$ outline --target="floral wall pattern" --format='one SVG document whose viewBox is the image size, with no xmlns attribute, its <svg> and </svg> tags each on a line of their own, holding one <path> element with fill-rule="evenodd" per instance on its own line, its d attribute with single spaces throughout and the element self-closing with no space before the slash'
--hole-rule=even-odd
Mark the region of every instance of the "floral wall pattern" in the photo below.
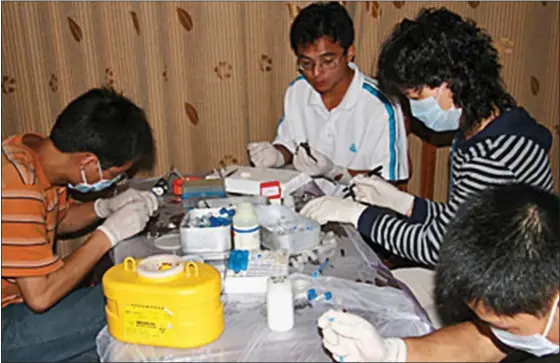
<svg viewBox="0 0 560 363">
<path fill-rule="evenodd" d="M 160 175 L 173 165 L 183 172 L 203 172 L 219 165 L 248 162 L 245 147 L 248 142 L 273 138 L 282 110 L 284 90 L 297 73 L 288 37 L 291 22 L 299 10 L 310 2 L 2 2 L 2 139 L 14 133 L 29 131 L 48 133 L 56 116 L 72 98 L 94 86 L 109 85 L 132 99 L 145 109 L 155 133 L 157 145 L 157 160 L 149 175 Z M 422 6 L 445 6 L 477 21 L 492 34 L 504 65 L 504 79 L 509 89 L 518 101 L 553 132 L 555 139 L 551 153 L 555 175 L 559 173 L 558 44 L 559 4 L 555 2 L 411 2 L 341 1 L 353 17 L 356 29 L 357 65 L 366 73 L 374 73 L 379 45 L 394 25 L 404 17 L 413 17 Z M 434 199 L 443 200 L 447 194 L 448 147 L 441 147 L 436 150 Z M 409 143 L 414 173 L 407 189 L 414 193 L 419 191 L 422 175 L 422 140 L 410 134 Z"/>
</svg>

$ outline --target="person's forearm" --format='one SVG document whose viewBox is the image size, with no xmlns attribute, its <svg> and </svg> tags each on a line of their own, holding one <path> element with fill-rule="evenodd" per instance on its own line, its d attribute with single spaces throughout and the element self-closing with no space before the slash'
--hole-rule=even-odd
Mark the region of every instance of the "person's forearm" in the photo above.
<svg viewBox="0 0 560 363">
<path fill-rule="evenodd" d="M 106 235 L 97 229 L 86 242 L 73 253 L 64 260 L 64 265 L 59 269 L 45 276 L 22 278 L 18 278 L 16 281 L 21 290 L 26 304 L 35 312 L 42 312 L 47 310 L 70 292 L 74 287 L 78 285 L 93 268 L 95 265 L 109 249 L 111 245 Z"/>
<path fill-rule="evenodd" d="M 504 358 L 506 354 L 496 346 L 488 334 L 472 322 L 465 322 L 453 326 L 445 327 L 425 336 L 404 339 L 407 347 L 407 362 L 497 362 Z"/>
<path fill-rule="evenodd" d="M 58 226 L 57 232 L 59 235 L 78 231 L 91 225 L 97 221 L 98 219 L 94 209 L 94 202 L 81 203 L 83 204 L 74 203 L 70 205 L 65 217 Z"/>
<path fill-rule="evenodd" d="M 293 154 L 284 146 L 279 144 L 274 144 L 273 146 L 281 153 L 284 159 L 284 165 L 288 165 L 292 163 Z"/>
</svg>

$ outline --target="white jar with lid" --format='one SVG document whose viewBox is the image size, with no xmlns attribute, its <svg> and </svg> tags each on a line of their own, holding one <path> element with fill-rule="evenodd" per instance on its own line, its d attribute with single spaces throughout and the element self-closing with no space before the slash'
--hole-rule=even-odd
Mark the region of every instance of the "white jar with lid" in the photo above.
<svg viewBox="0 0 560 363">
<path fill-rule="evenodd" d="M 236 212 L 232 219 L 232 223 L 235 249 L 242 250 L 260 250 L 260 226 L 259 221 L 252 204 L 250 203 L 241 203 L 236 208 Z"/>
<path fill-rule="evenodd" d="M 292 329 L 294 325 L 294 312 L 293 295 L 291 281 L 285 277 L 270 277 L 267 284 L 267 295 L 266 299 L 267 309 L 267 320 L 269 329 L 275 332 L 286 332 Z"/>
</svg>

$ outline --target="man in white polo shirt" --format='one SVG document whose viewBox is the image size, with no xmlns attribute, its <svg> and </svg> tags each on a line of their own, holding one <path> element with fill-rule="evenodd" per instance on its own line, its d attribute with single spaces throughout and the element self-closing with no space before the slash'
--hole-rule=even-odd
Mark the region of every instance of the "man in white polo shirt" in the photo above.
<svg viewBox="0 0 560 363">
<path fill-rule="evenodd" d="M 354 176 L 382 166 L 382 176 L 391 182 L 408 179 L 407 141 L 403 117 L 400 107 L 392 104 L 377 88 L 376 81 L 364 75 L 352 61 L 355 53 L 353 23 L 346 9 L 337 2 L 311 4 L 301 11 L 292 24 L 290 35 L 291 46 L 297 57 L 298 70 L 302 74 L 289 85 L 285 95 L 284 114 L 278 126 L 277 135 L 273 142 L 260 142 L 248 144 L 248 149 L 251 160 L 256 167 L 281 167 L 292 163 L 296 170 L 346 184 Z M 309 147 L 302 147 L 306 142 Z"/>
</svg>

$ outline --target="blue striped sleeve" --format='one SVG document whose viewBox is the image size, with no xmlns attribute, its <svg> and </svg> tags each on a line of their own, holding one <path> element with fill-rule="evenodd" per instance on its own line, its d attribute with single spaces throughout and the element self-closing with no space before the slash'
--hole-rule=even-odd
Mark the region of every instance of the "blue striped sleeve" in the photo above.
<svg viewBox="0 0 560 363">
<path fill-rule="evenodd" d="M 399 169 L 397 166 L 397 157 L 398 147 L 396 138 L 397 138 L 395 113 L 392 104 L 387 98 L 387 97 L 380 92 L 372 85 L 364 81 L 362 88 L 369 92 L 381 101 L 384 105 L 388 115 L 389 129 L 389 180 L 393 181 L 396 180 L 400 180 L 400 175 L 397 174 Z"/>
</svg>

